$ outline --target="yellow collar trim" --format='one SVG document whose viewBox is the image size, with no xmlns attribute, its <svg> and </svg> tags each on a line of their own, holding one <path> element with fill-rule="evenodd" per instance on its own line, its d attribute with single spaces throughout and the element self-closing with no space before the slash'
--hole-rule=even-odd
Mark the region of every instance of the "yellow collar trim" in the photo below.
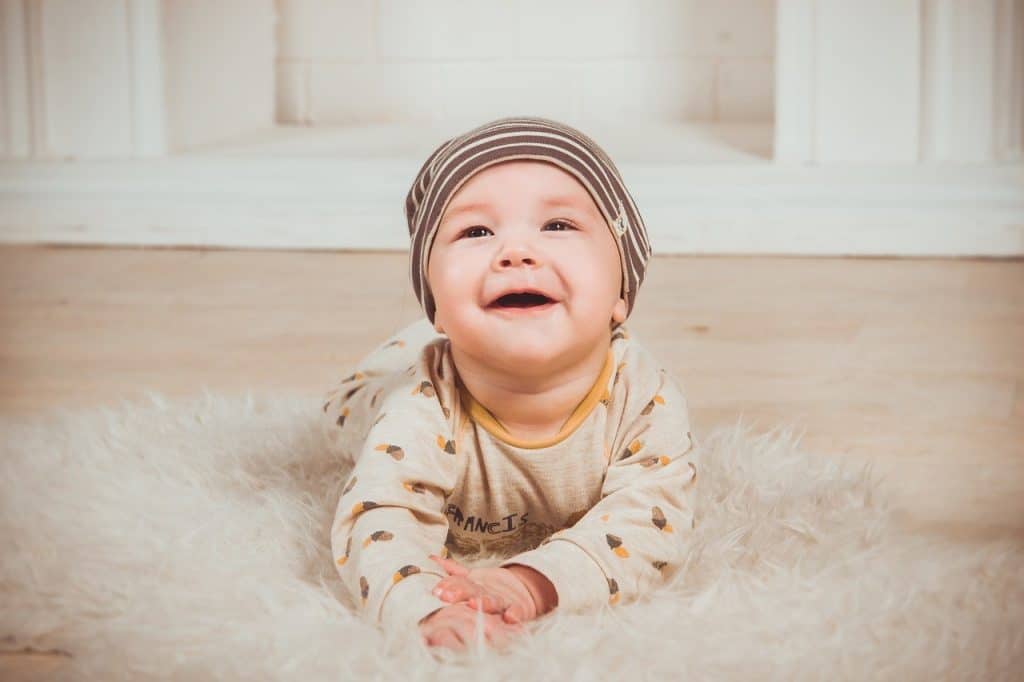
<svg viewBox="0 0 1024 682">
<path fill-rule="evenodd" d="M 599 402 L 608 397 L 607 385 L 615 365 L 613 352 L 609 349 L 606 362 L 598 378 L 587 394 L 574 410 L 567 420 L 556 434 L 545 439 L 533 441 L 518 438 L 510 434 L 491 413 L 487 408 L 477 402 L 461 383 L 459 387 L 463 402 L 468 407 L 469 417 L 496 438 L 512 446 L 527 449 L 538 449 L 552 446 L 567 438 L 582 424 Z"/>
</svg>

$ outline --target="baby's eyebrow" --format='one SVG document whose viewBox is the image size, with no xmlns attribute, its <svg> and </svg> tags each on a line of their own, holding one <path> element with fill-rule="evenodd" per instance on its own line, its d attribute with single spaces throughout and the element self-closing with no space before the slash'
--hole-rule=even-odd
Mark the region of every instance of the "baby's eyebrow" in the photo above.
<svg viewBox="0 0 1024 682">
<path fill-rule="evenodd" d="M 573 208 L 578 207 L 579 202 L 570 197 L 559 197 L 549 197 L 542 200 L 542 204 L 547 207 L 564 207 Z"/>
<path fill-rule="evenodd" d="M 464 213 L 472 212 L 476 211 L 485 213 L 489 211 L 490 207 L 488 203 L 473 203 L 465 204 L 453 209 L 446 210 L 443 220 L 446 221 L 450 220 Z"/>
<path fill-rule="evenodd" d="M 450 208 L 445 211 L 442 219 L 442 223 L 446 223 L 450 221 L 464 213 L 478 212 L 488 214 L 492 208 L 491 205 L 485 202 L 474 202 L 460 205 L 454 208 Z M 590 207 L 580 207 L 579 203 L 574 197 L 562 196 L 552 196 L 543 198 L 540 203 L 547 208 L 566 208 L 580 210 L 587 212 Z M 591 214 L 596 211 L 589 211 Z"/>
</svg>

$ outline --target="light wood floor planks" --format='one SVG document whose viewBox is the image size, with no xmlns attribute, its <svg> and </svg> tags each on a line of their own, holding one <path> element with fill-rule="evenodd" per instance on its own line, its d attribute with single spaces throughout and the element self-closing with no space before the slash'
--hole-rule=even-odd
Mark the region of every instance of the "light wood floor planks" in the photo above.
<svg viewBox="0 0 1024 682">
<path fill-rule="evenodd" d="M 887 479 L 895 503 L 911 525 L 970 541 L 1008 534 L 1024 538 L 1024 261 L 704 257 L 666 257 L 654 259 L 629 326 L 681 380 L 689 398 L 696 435 L 741 418 L 760 432 L 786 424 L 803 431 L 803 449 L 871 463 Z M 421 313 L 410 289 L 405 254 L 25 247 L 0 247 L 0 413 L 19 416 L 55 406 L 88 407 L 136 398 L 147 388 L 172 397 L 192 395 L 205 387 L 228 394 L 260 389 L 323 394 L 373 345 Z"/>
<path fill-rule="evenodd" d="M 1024 530 L 1024 261 L 679 257 L 654 259 L 629 326 L 684 383 L 698 434 L 740 418 L 763 430 L 784 423 L 805 430 L 806 449 L 867 460 L 892 477 L 903 503 L 921 519 Z M 54 406 L 85 407 L 139 397 L 146 389 L 184 397 L 205 388 L 232 393 L 254 389 L 325 393 L 367 349 L 421 313 L 409 287 L 404 254 L 15 247 L 2 247 L 0 257 L 0 412 L 17 415 Z"/>
</svg>

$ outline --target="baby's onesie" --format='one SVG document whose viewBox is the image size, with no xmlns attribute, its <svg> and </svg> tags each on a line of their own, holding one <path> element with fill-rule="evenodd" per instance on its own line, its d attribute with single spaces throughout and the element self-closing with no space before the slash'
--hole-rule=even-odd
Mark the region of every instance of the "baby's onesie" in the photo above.
<svg viewBox="0 0 1024 682">
<path fill-rule="evenodd" d="M 449 343 L 424 320 L 408 327 L 373 352 L 326 397 L 324 426 L 333 446 L 355 462 L 342 492 L 330 535 L 336 568 L 366 617 L 389 626 L 411 625 L 445 604 L 429 592 L 445 573 L 428 556 L 452 553 L 508 556 L 502 565 L 517 563 L 536 569 L 554 583 L 560 609 L 577 610 L 629 600 L 649 590 L 684 559 L 693 525 L 697 465 L 685 398 L 677 384 L 621 326 L 616 329 L 604 370 L 557 435 L 543 441 L 527 442 L 512 437 L 462 386 L 452 363 Z"/>
</svg>

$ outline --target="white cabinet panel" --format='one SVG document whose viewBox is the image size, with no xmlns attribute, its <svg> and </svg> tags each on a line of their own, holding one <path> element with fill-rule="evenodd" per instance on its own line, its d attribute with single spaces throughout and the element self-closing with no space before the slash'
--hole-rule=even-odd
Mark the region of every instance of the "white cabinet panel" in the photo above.
<svg viewBox="0 0 1024 682">
<path fill-rule="evenodd" d="M 802 162 L 814 160 L 815 156 L 813 143 L 815 87 L 815 0 L 790 0 L 778 4 L 777 11 L 775 70 L 775 137 L 774 148 L 775 160 L 783 162 Z"/>
<path fill-rule="evenodd" d="M 920 8 L 918 2 L 907 0 L 818 0 L 815 36 L 814 106 L 816 114 L 814 140 L 818 161 L 881 161 L 913 162 L 918 160 L 920 101 Z"/>
<path fill-rule="evenodd" d="M 28 18 L 24 2 L 20 0 L 0 0 L 0 157 L 13 158 L 22 158 L 30 156 L 33 148 L 32 132 L 32 106 L 29 86 L 30 82 L 30 71 L 27 28 Z"/>
<path fill-rule="evenodd" d="M 46 0 L 29 5 L 30 11 L 40 11 L 42 97 L 45 113 L 41 116 L 46 149 L 42 151 L 45 156 L 67 157 L 127 156 L 132 152 L 130 77 L 126 3 L 106 0 Z"/>
<path fill-rule="evenodd" d="M 163 0 L 163 31 L 169 146 L 174 151 L 228 139 L 272 127 L 275 107 L 275 10 L 272 0 Z"/>
<path fill-rule="evenodd" d="M 1024 0 L 996 0 L 995 23 L 997 27 L 995 39 L 995 53 L 993 142 L 996 160 L 1003 161 L 1024 159 Z"/>
<path fill-rule="evenodd" d="M 995 39 L 997 30 L 994 1 L 926 0 L 923 9 L 923 72 L 921 157 L 925 160 L 964 160 L 971 161 L 991 159 L 994 151 L 993 124 L 994 111 Z"/>
</svg>

